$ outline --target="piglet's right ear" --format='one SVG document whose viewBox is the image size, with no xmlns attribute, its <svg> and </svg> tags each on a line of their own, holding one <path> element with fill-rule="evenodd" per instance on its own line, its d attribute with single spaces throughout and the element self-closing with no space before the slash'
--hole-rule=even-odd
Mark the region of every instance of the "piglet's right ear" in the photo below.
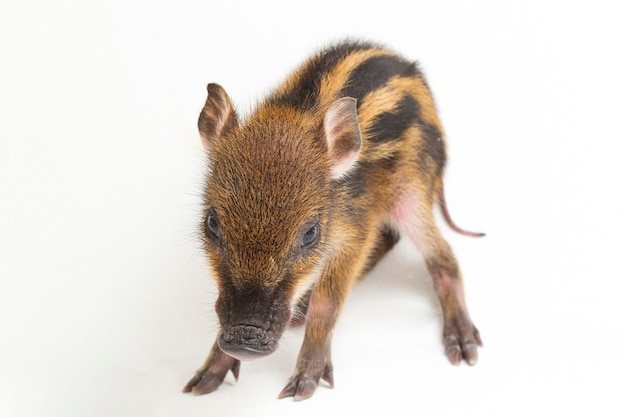
<svg viewBox="0 0 626 417">
<path fill-rule="evenodd" d="M 199 130 L 205 150 L 210 151 L 214 145 L 214 141 L 220 136 L 238 124 L 238 119 L 230 98 L 224 89 L 218 84 L 212 83 L 207 86 L 208 95 L 203 109 L 199 116 L 198 125 Z"/>
</svg>

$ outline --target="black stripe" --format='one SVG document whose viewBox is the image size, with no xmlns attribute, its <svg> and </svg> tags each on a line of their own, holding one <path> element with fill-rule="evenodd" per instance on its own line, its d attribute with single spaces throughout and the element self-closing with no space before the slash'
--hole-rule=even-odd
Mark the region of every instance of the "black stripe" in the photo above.
<svg viewBox="0 0 626 417">
<path fill-rule="evenodd" d="M 397 76 L 410 77 L 420 74 L 415 64 L 396 56 L 377 56 L 368 59 L 361 63 L 350 75 L 345 86 L 341 91 L 340 97 L 352 97 L 356 99 L 359 107 L 364 97 L 369 93 L 376 90 L 385 85 L 392 77 Z"/>
<path fill-rule="evenodd" d="M 319 103 L 321 81 L 325 75 L 329 73 L 338 63 L 354 52 L 374 48 L 373 44 L 362 42 L 347 42 L 329 48 L 323 51 L 309 61 L 306 65 L 306 71 L 298 80 L 296 85 L 290 90 L 274 96 L 267 101 L 271 104 L 283 104 L 306 110 L 314 109 Z"/>
<path fill-rule="evenodd" d="M 392 111 L 382 113 L 376 116 L 373 124 L 368 131 L 371 143 L 380 143 L 397 140 L 401 139 L 405 131 L 412 126 L 418 126 L 421 131 L 422 137 L 422 145 L 420 158 L 428 157 L 437 165 L 437 175 L 441 175 L 446 162 L 445 146 L 443 141 L 442 134 L 436 126 L 422 121 L 420 105 L 412 96 L 407 94 L 398 102 Z"/>
<path fill-rule="evenodd" d="M 374 118 L 374 122 L 368 131 L 371 141 L 375 143 L 388 142 L 386 141 L 397 140 L 401 138 L 406 129 L 420 121 L 420 110 L 418 102 L 412 96 L 407 94 L 397 103 L 393 111 L 381 113 Z"/>
<path fill-rule="evenodd" d="M 380 159 L 375 161 L 360 160 L 354 168 L 343 177 L 337 181 L 337 184 L 344 187 L 348 195 L 355 199 L 362 196 L 366 193 L 367 184 L 373 182 L 377 176 L 395 171 L 399 160 L 398 154 L 393 152 L 389 157 Z"/>
<path fill-rule="evenodd" d="M 398 152 L 396 151 L 387 157 L 383 158 L 373 161 L 367 161 L 365 160 L 359 161 L 359 166 L 362 171 L 364 176 L 373 176 L 380 175 L 381 171 L 388 172 L 392 172 L 396 169 L 399 159 Z"/>
</svg>

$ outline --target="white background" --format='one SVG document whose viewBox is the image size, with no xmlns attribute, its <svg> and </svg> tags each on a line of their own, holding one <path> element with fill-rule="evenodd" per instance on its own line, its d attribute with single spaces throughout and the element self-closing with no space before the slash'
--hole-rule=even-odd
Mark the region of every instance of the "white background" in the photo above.
<svg viewBox="0 0 626 417">
<path fill-rule="evenodd" d="M 365 414 L 442 416 L 625 415 L 626 333 L 624 322 L 624 182 L 626 81 L 624 12 L 617 1 L 472 1 L 235 2 L 30 1 L 2 2 L 0 14 L 0 416 L 202 416 L 361 415 Z M 486 239 L 465 238 L 442 227 L 458 258 L 465 277 L 468 306 L 485 342 L 477 366 L 449 366 L 441 345 L 441 314 L 419 255 L 404 241 L 350 296 L 334 337 L 335 389 L 322 385 L 312 399 L 302 403 L 275 399 L 293 370 L 303 330 L 288 330 L 280 350 L 268 358 L 244 364 L 237 384 L 230 375 L 217 393 L 197 398 L 179 392 L 203 361 L 218 330 L 213 306 L 216 292 L 205 266 L 196 229 L 205 162 L 195 125 L 208 82 L 221 82 L 243 113 L 316 48 L 347 35 L 381 41 L 410 58 L 419 60 L 434 92 L 448 136 L 449 152 L 446 186 L 449 209 L 460 226 L 488 233 Z"/>
</svg>

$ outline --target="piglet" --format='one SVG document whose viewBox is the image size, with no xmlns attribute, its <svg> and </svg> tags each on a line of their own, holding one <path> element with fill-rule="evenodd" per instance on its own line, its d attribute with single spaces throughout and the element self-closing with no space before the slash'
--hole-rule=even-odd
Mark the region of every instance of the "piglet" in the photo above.
<svg viewBox="0 0 626 417">
<path fill-rule="evenodd" d="M 206 361 L 182 391 L 205 395 L 217 389 L 230 370 L 237 379 L 241 361 L 263 357 L 277 350 L 281 336 L 290 323 L 305 323 L 305 334 L 295 370 L 279 397 L 310 398 L 322 378 L 333 386 L 331 351 L 332 332 L 350 289 L 397 243 L 401 233 L 410 239 L 422 253 L 443 311 L 443 341 L 449 362 L 476 364 L 481 338 L 469 315 L 464 298 L 461 274 L 455 256 L 435 225 L 432 208 L 438 204 L 447 223 L 456 231 L 469 236 L 482 236 L 459 228 L 451 220 L 445 204 L 442 178 L 446 157 L 444 135 L 430 91 L 417 65 L 378 45 L 364 42 L 344 42 L 317 53 L 294 72 L 244 120 L 240 120 L 226 91 L 216 83 L 207 85 L 208 97 L 199 118 L 199 131 L 209 159 L 202 222 L 202 235 L 208 261 L 219 291 L 215 307 L 220 323 L 220 331 Z"/>
</svg>

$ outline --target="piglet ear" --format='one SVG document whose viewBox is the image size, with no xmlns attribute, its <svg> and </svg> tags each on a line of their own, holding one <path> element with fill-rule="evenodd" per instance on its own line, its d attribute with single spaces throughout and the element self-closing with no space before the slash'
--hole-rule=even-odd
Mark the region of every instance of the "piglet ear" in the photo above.
<svg viewBox="0 0 626 417">
<path fill-rule="evenodd" d="M 216 139 L 238 124 L 238 119 L 230 98 L 224 89 L 218 84 L 212 83 L 207 86 L 208 95 L 203 109 L 199 117 L 198 126 L 205 150 L 210 151 Z"/>
<path fill-rule="evenodd" d="M 351 169 L 358 158 L 361 146 L 361 135 L 357 117 L 357 103 L 356 99 L 348 97 L 343 97 L 333 102 L 326 112 L 324 120 L 324 131 L 331 160 L 331 179 L 338 179 Z"/>
</svg>

